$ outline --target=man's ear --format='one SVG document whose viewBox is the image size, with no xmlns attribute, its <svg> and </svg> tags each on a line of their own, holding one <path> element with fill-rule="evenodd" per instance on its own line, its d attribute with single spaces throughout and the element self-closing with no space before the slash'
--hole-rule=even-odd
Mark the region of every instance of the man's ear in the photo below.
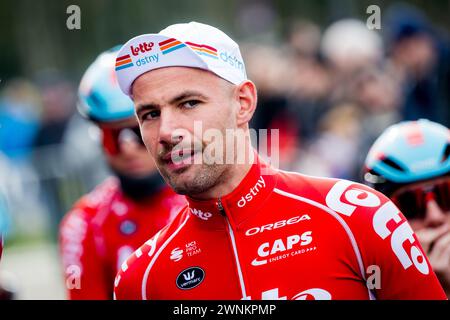
<svg viewBox="0 0 450 320">
<path fill-rule="evenodd" d="M 239 104 L 239 108 L 236 115 L 237 125 L 239 126 L 247 124 L 251 119 L 256 109 L 257 101 L 257 92 L 255 84 L 249 80 L 247 80 L 236 87 L 235 95 L 236 93 L 236 98 Z"/>
</svg>

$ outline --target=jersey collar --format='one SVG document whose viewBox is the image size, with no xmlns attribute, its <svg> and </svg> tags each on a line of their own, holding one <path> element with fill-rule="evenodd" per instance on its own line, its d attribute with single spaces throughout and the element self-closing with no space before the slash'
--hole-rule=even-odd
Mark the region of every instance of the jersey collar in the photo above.
<svg viewBox="0 0 450 320">
<path fill-rule="evenodd" d="M 238 228 L 240 224 L 258 212 L 262 207 L 267 198 L 269 197 L 276 185 L 277 179 L 277 171 L 266 163 L 256 154 L 255 161 L 244 178 L 232 192 L 219 198 L 201 201 L 186 197 L 188 201 L 190 214 L 195 215 L 194 220 L 207 221 L 218 226 L 223 226 L 223 217 L 226 216 L 233 229 Z M 221 205 L 224 210 L 219 210 Z"/>
</svg>

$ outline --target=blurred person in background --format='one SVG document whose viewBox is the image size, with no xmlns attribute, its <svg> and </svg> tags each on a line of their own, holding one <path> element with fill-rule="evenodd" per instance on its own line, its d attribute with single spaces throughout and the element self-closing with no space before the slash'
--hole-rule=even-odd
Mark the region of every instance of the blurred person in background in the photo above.
<svg viewBox="0 0 450 320">
<path fill-rule="evenodd" d="M 10 220 L 6 198 L 3 193 L 0 188 L 0 261 L 2 256 L 5 238 L 7 234 L 8 229 Z M 15 291 L 11 285 L 9 284 L 5 275 L 1 269 L 0 272 L 0 300 L 13 300 L 15 297 Z"/>
<path fill-rule="evenodd" d="M 42 212 L 38 197 L 39 192 L 36 172 L 33 164 L 34 144 L 39 129 L 42 104 L 40 92 L 35 84 L 23 78 L 14 78 L 6 82 L 0 93 L 0 188 L 4 196 L 8 201 L 8 205 L 12 220 L 9 235 L 13 237 L 22 232 L 24 226 L 34 231 L 40 228 L 34 223 L 39 219 Z"/>
<path fill-rule="evenodd" d="M 69 208 L 63 203 L 62 196 L 63 185 L 65 181 L 63 179 L 68 170 L 64 156 L 62 147 L 69 122 L 76 108 L 76 92 L 73 83 L 64 75 L 56 70 L 43 70 L 36 77 L 36 84 L 41 94 L 42 104 L 39 126 L 33 142 L 33 165 L 39 180 L 39 186 L 40 200 L 48 216 L 52 236 L 56 235 L 58 226 L 64 213 Z"/>
<path fill-rule="evenodd" d="M 444 40 L 433 27 L 424 14 L 418 9 L 409 4 L 399 3 L 388 8 L 386 15 L 386 36 L 388 59 L 392 73 L 401 84 L 404 98 L 401 108 L 403 120 L 416 120 L 420 118 L 425 118 L 442 124 L 446 126 L 450 126 L 450 47 L 448 41 Z"/>
<path fill-rule="evenodd" d="M 389 197 L 405 215 L 427 254 L 430 262 L 448 297 L 450 297 L 450 133 L 447 128 L 437 123 L 422 119 L 418 121 L 404 121 L 389 127 L 375 142 L 367 156 L 364 171 L 364 177 L 365 183 L 382 192 Z"/>
<path fill-rule="evenodd" d="M 3 194 L 0 189 L 0 259 L 1 259 L 3 248 L 3 244 L 6 233 L 8 222 L 7 209 L 6 205 L 6 201 L 4 198 Z"/>
<path fill-rule="evenodd" d="M 3 190 L 2 189 L 0 185 L 0 244 L 4 245 L 3 244 L 3 242 L 6 236 L 10 223 L 9 211 L 6 197 Z M 3 246 L 0 249 L 0 258 L 1 256 L 1 249 Z"/>
<path fill-rule="evenodd" d="M 329 26 L 324 32 L 321 43 L 321 53 L 330 64 L 334 78 L 335 84 L 341 84 L 345 81 L 349 80 L 359 71 L 380 63 L 383 57 L 383 43 L 381 38 L 377 31 L 369 30 L 364 22 L 351 18 L 336 21 Z"/>
<path fill-rule="evenodd" d="M 42 110 L 41 114 L 40 125 L 34 141 L 35 147 L 58 145 L 61 142 L 69 120 L 75 110 L 76 100 L 76 92 L 73 84 L 66 76 L 55 70 L 43 70 L 36 77 L 36 83 L 40 91 L 42 102 Z"/>
<path fill-rule="evenodd" d="M 302 149 L 299 158 L 295 164 L 294 170 L 300 172 L 307 172 L 307 174 L 348 179 L 353 178 L 354 169 L 356 162 L 358 151 L 358 138 L 363 130 L 361 126 L 361 111 L 357 104 L 349 102 L 344 102 L 335 106 L 320 119 L 317 132 L 314 140 L 313 140 Z"/>
<path fill-rule="evenodd" d="M 104 150 L 107 162 L 115 176 L 108 179 L 78 201 L 62 222 L 60 232 L 60 249 L 66 277 L 67 294 L 70 299 L 113 299 L 114 278 L 121 264 L 129 255 L 169 222 L 185 204 L 185 198 L 175 194 L 164 182 L 142 141 L 138 124 L 134 115 L 133 102 L 118 88 L 114 67 L 117 52 L 113 49 L 101 54 L 85 72 L 79 87 L 80 112 L 97 124 L 101 131 Z"/>
<path fill-rule="evenodd" d="M 295 162 L 298 157 L 298 151 L 316 132 L 319 119 L 328 107 L 327 101 L 331 85 L 330 76 L 325 61 L 319 56 L 320 36 L 320 28 L 314 23 L 304 20 L 299 20 L 292 23 L 289 27 L 286 44 L 272 45 L 255 45 L 244 47 L 244 55 L 248 58 L 247 63 L 249 75 L 255 82 L 259 89 L 258 98 L 258 107 L 250 125 L 257 129 L 279 129 L 280 167 L 286 169 L 292 169 Z"/>
<path fill-rule="evenodd" d="M 297 100 L 296 111 L 291 114 L 297 114 L 300 123 L 311 123 L 307 141 L 299 152 L 293 170 L 310 174 L 356 180 L 358 175 L 355 169 L 358 165 L 358 160 L 363 161 L 359 155 L 361 147 L 366 140 L 372 142 L 387 125 L 391 124 L 390 111 L 395 108 L 396 91 L 390 88 L 383 71 L 380 69 L 383 61 L 383 44 L 380 35 L 375 31 L 370 31 L 362 21 L 355 19 L 342 19 L 331 24 L 325 29 L 315 56 L 305 59 L 305 54 L 300 54 L 297 60 L 297 73 L 291 83 L 295 84 L 292 95 Z"/>
<path fill-rule="evenodd" d="M 255 129 L 267 129 L 268 135 L 268 141 L 271 141 L 271 129 L 275 129 L 279 130 L 279 153 L 280 167 L 287 169 L 292 162 L 297 150 L 299 141 L 298 136 L 299 126 L 295 119 L 288 109 L 288 98 L 287 94 L 288 82 L 291 77 L 290 60 L 285 50 L 274 46 L 264 45 L 248 44 L 245 48 L 245 54 L 248 58 L 248 68 L 250 76 L 253 78 L 260 89 L 258 99 L 258 110 L 251 122 L 251 127 Z M 267 63 L 267 61 L 277 61 L 277 63 Z"/>
<path fill-rule="evenodd" d="M 288 104 L 290 119 L 294 119 L 298 127 L 297 137 L 300 147 L 309 140 L 313 138 L 318 130 L 318 125 L 321 117 L 326 113 L 329 108 L 329 96 L 333 86 L 329 65 L 320 52 L 321 34 L 320 28 L 315 24 L 309 21 L 302 20 L 293 22 L 289 30 L 287 46 L 291 54 L 285 58 L 290 58 L 290 75 L 285 79 L 284 84 L 288 98 Z"/>
<path fill-rule="evenodd" d="M 13 163 L 20 166 L 27 163 L 32 150 L 32 145 L 38 130 L 39 123 L 40 103 L 39 94 L 36 87 L 31 83 L 22 79 L 14 79 L 8 82 L 0 94 L 0 151 Z"/>
<path fill-rule="evenodd" d="M 401 94 L 401 89 L 396 80 L 388 73 L 384 67 L 378 67 L 374 66 L 371 68 L 367 68 L 356 74 L 349 84 L 349 98 L 360 108 L 359 126 L 364 129 L 359 131 L 358 135 L 354 136 L 353 140 L 357 145 L 357 150 L 354 161 L 354 166 L 350 178 L 356 180 L 360 179 L 360 169 L 363 165 L 370 147 L 374 142 L 386 128 L 401 120 L 400 112 Z"/>
</svg>

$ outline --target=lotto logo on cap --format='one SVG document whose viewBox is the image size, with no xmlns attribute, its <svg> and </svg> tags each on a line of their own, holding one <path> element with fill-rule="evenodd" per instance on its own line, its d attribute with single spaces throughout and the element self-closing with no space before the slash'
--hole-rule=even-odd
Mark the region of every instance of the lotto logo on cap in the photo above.
<svg viewBox="0 0 450 320">
<path fill-rule="evenodd" d="M 133 38 L 123 45 L 117 55 L 115 69 L 120 87 L 125 94 L 131 95 L 131 87 L 134 81 L 141 75 L 152 70 L 165 67 L 180 66 L 204 69 L 213 72 L 218 76 L 234 84 L 238 84 L 247 79 L 244 63 L 237 43 L 217 28 L 208 25 L 195 22 L 177 24 L 170 26 L 156 34 L 145 34 Z"/>
</svg>

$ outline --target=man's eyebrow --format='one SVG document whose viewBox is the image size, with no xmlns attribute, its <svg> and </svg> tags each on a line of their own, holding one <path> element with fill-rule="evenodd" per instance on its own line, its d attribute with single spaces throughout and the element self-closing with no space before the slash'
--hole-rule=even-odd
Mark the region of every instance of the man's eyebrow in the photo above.
<svg viewBox="0 0 450 320">
<path fill-rule="evenodd" d="M 136 108 L 136 114 L 138 115 L 145 111 L 159 109 L 159 105 L 151 103 L 145 103 L 138 105 Z"/>
<path fill-rule="evenodd" d="M 206 96 L 199 92 L 195 91 L 192 91 L 188 90 L 190 91 L 185 91 L 179 94 L 173 98 L 169 101 L 169 104 L 176 104 L 188 98 L 197 97 L 206 100 L 207 98 Z M 136 114 L 140 114 L 143 112 L 150 110 L 155 110 L 160 109 L 160 105 L 156 103 L 143 103 L 141 104 L 136 106 Z"/>
<path fill-rule="evenodd" d="M 207 100 L 207 97 L 201 93 L 197 91 L 192 91 L 188 90 L 181 93 L 175 97 L 170 100 L 170 104 L 175 104 L 188 98 L 197 97 L 202 99 Z"/>
</svg>

